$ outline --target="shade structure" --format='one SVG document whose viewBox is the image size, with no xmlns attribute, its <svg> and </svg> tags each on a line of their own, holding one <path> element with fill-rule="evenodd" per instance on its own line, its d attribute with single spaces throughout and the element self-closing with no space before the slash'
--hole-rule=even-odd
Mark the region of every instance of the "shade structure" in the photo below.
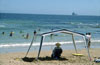
<svg viewBox="0 0 100 65">
<path fill-rule="evenodd" d="M 58 33 L 62 33 L 72 35 L 72 38 L 73 44 L 76 52 L 77 54 L 77 50 L 74 38 L 74 34 L 75 35 L 83 37 L 84 43 L 85 43 L 88 54 L 89 60 L 91 58 L 90 55 L 89 50 L 87 46 L 86 38 L 85 34 L 80 33 L 68 30 L 64 29 L 60 30 L 57 30 L 49 32 L 48 32 L 41 34 L 41 39 L 38 53 L 37 60 L 39 58 L 42 46 L 44 39 L 47 35 L 55 34 Z"/>
</svg>

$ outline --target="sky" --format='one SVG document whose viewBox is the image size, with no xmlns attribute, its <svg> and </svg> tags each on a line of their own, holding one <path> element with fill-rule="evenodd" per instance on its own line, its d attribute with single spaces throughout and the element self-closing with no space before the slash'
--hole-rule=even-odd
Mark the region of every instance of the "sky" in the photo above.
<svg viewBox="0 0 100 65">
<path fill-rule="evenodd" d="M 74 12 L 79 15 L 100 15 L 100 0 L 0 0 L 0 13 L 20 13 L 35 14 L 56 14 L 67 15 L 71 15 L 72 13 L 73 12 Z"/>
</svg>

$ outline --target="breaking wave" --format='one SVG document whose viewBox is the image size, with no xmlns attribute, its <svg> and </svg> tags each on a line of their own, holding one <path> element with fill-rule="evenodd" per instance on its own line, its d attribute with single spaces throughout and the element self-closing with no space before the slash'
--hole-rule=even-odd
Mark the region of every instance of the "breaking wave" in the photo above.
<svg viewBox="0 0 100 65">
<path fill-rule="evenodd" d="M 16 43 L 12 44 L 14 43 L 10 43 L 8 44 L 0 44 L 0 48 L 4 48 L 13 47 L 25 47 L 30 45 L 30 43 Z M 58 42 L 44 42 L 43 45 L 45 46 L 48 45 L 46 46 L 52 45 L 56 45 L 54 44 Z M 60 42 L 58 43 L 65 44 L 72 44 L 74 42 L 70 41 L 67 41 L 69 42 Z M 34 43 L 33 42 L 32 46 L 39 46 L 41 44 L 38 42 Z M 95 43 L 94 42 L 96 43 L 97 41 L 97 43 L 100 42 L 100 40 L 92 40 L 91 42 Z M 84 41 L 74 41 L 77 43 L 84 43 Z"/>
</svg>

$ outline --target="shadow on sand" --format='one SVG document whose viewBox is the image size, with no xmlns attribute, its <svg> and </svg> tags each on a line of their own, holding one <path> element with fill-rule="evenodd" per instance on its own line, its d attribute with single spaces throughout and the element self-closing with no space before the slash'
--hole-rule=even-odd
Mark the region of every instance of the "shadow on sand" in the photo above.
<svg viewBox="0 0 100 65">
<path fill-rule="evenodd" d="M 62 57 L 58 59 L 54 59 L 50 57 L 46 56 L 47 57 L 39 57 L 39 59 L 37 60 L 44 61 L 48 61 L 57 60 L 64 61 L 69 59 L 63 58 Z M 36 61 L 36 58 L 25 57 L 21 59 L 26 62 L 31 62 Z"/>
</svg>

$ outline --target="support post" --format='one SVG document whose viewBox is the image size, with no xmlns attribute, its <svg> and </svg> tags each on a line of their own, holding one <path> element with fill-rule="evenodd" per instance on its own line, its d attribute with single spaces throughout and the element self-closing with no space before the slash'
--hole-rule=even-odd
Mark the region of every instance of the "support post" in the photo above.
<svg viewBox="0 0 100 65">
<path fill-rule="evenodd" d="M 88 55 L 90 62 L 91 60 L 91 58 L 88 46 L 88 42 L 86 41 L 86 37 L 84 37 L 86 48 Z"/>
<path fill-rule="evenodd" d="M 26 54 L 25 57 L 27 56 L 32 45 L 35 37 L 35 35 L 34 35 L 30 45 Z"/>
<path fill-rule="evenodd" d="M 82 36 L 82 37 L 84 41 L 85 47 L 86 49 L 87 44 L 86 43 L 85 36 Z"/>
<path fill-rule="evenodd" d="M 40 54 L 41 49 L 44 37 L 43 35 L 41 38 L 41 40 L 40 45 L 37 58 L 35 59 L 38 59 Z"/>
<path fill-rule="evenodd" d="M 74 46 L 76 53 L 77 53 L 76 45 L 75 42 L 73 34 L 72 33 L 72 38 Z"/>
</svg>

